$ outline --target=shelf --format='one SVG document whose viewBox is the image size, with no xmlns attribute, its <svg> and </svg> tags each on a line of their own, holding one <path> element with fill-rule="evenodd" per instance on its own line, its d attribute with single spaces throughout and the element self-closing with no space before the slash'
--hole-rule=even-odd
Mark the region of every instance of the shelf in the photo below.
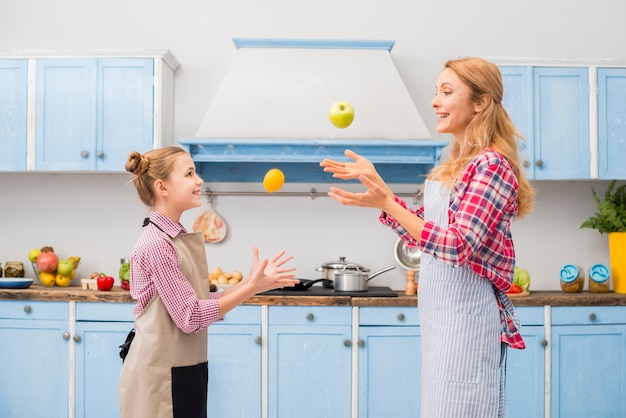
<svg viewBox="0 0 626 418">
<path fill-rule="evenodd" d="M 179 143 L 185 147 L 195 162 L 198 173 L 208 182 L 261 182 L 265 173 L 272 168 L 280 168 L 284 173 L 288 183 L 324 183 L 343 182 L 332 178 L 331 173 L 325 173 L 318 164 L 325 158 L 345 161 L 349 160 L 343 154 L 345 149 L 350 149 L 372 161 L 385 181 L 390 184 L 422 184 L 426 174 L 440 161 L 442 150 L 449 143 L 441 141 L 421 140 L 329 140 L 225 139 L 180 139 Z"/>
</svg>

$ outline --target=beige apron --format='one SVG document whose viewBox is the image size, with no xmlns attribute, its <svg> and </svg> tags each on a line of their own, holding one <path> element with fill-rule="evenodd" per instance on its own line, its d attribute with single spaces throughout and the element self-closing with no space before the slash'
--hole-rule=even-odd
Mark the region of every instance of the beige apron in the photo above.
<svg viewBox="0 0 626 418">
<path fill-rule="evenodd" d="M 207 329 L 187 335 L 178 329 L 169 315 L 160 297 L 158 292 L 135 321 L 135 337 L 122 367 L 119 386 L 121 418 L 139 418 L 206 417 L 207 386 L 208 380 L 207 347 Z M 193 287 L 199 299 L 207 299 L 209 295 L 208 271 L 202 233 L 182 233 L 172 240 L 180 259 L 182 272 Z"/>
</svg>

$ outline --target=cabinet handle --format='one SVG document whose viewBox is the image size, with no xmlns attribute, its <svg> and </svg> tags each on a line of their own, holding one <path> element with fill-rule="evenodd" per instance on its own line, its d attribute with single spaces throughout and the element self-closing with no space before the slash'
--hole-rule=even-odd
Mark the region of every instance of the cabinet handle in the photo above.
<svg viewBox="0 0 626 418">
<path fill-rule="evenodd" d="M 314 315 L 312 313 L 308 313 L 306 316 L 306 319 L 310 321 L 312 321 L 314 319 Z"/>
<path fill-rule="evenodd" d="M 82 150 L 80 154 L 83 159 L 85 159 L 89 157 L 89 152 L 85 150 Z"/>
<path fill-rule="evenodd" d="M 78 335 L 74 335 L 73 339 L 75 343 L 76 342 L 77 343 L 81 341 L 81 337 Z"/>
<path fill-rule="evenodd" d="M 591 321 L 595 321 L 597 318 L 596 314 L 595 313 L 591 313 L 589 316 L 589 320 Z"/>
<path fill-rule="evenodd" d="M 543 167 L 543 163 L 541 159 L 540 159 L 535 162 L 537 163 L 535 163 L 538 168 L 539 168 Z"/>
<path fill-rule="evenodd" d="M 70 335 L 69 332 L 64 332 L 62 336 L 64 338 L 62 339 L 68 340 L 70 339 Z"/>
<path fill-rule="evenodd" d="M 528 160 L 524 160 L 522 163 L 522 166 L 525 168 L 529 168 L 530 166 L 530 162 Z"/>
<path fill-rule="evenodd" d="M 32 312 L 32 309 L 30 305 L 25 305 L 23 309 L 25 313 L 27 313 L 28 314 Z"/>
<path fill-rule="evenodd" d="M 343 343 L 344 346 L 346 347 L 350 347 L 351 345 L 351 341 L 349 339 L 345 339 Z"/>
<path fill-rule="evenodd" d="M 102 151 L 98 151 L 96 155 L 96 157 L 100 159 L 104 158 L 104 152 Z"/>
<path fill-rule="evenodd" d="M 404 321 L 405 317 L 406 316 L 402 313 L 401 313 L 397 315 L 397 319 L 400 321 Z"/>
<path fill-rule="evenodd" d="M 254 344 L 261 345 L 262 341 L 262 338 L 258 336 L 257 336 L 254 341 L 256 343 Z"/>
<path fill-rule="evenodd" d="M 357 346 L 359 347 L 363 347 L 365 344 L 364 340 L 360 339 L 357 342 Z"/>
<path fill-rule="evenodd" d="M 540 343 L 540 344 L 542 347 L 546 347 L 548 345 L 548 341 L 545 339 L 543 339 Z"/>
</svg>

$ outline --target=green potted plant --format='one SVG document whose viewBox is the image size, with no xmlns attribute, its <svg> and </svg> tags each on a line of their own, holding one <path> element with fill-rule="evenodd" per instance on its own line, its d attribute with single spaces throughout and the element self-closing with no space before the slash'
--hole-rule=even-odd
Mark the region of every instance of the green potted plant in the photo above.
<svg viewBox="0 0 626 418">
<path fill-rule="evenodd" d="M 617 293 L 626 293 L 626 183 L 615 189 L 617 181 L 612 180 L 604 196 L 604 200 L 602 202 L 596 192 L 592 187 L 593 196 L 597 206 L 598 211 L 581 224 L 580 228 L 588 228 L 597 229 L 601 234 L 608 233 L 609 248 L 611 267 L 611 274 L 613 278 L 614 290 Z"/>
</svg>

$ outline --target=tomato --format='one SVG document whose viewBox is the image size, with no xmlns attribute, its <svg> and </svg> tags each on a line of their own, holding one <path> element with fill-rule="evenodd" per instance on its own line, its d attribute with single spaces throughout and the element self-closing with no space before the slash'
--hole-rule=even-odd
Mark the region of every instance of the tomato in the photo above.
<svg viewBox="0 0 626 418">
<path fill-rule="evenodd" d="M 522 288 L 518 285 L 516 284 L 512 284 L 510 288 L 507 292 L 508 293 L 520 293 L 522 292 Z"/>
<path fill-rule="evenodd" d="M 114 282 L 114 278 L 110 276 L 106 276 L 105 274 L 101 273 L 97 278 L 97 284 L 98 290 L 103 291 L 109 291 L 113 288 Z"/>
</svg>

